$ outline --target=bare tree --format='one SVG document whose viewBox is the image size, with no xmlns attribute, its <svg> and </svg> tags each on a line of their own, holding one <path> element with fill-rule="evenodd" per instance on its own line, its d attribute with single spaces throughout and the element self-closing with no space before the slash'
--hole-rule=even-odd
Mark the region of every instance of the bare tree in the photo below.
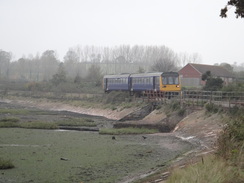
<svg viewBox="0 0 244 183">
<path fill-rule="evenodd" d="M 153 71 L 164 72 L 171 71 L 175 71 L 177 70 L 178 60 L 177 54 L 175 53 L 170 49 L 164 46 L 160 47 L 155 47 L 152 49 L 153 57 L 153 64 L 151 68 Z"/>
<path fill-rule="evenodd" d="M 64 67 L 67 73 L 67 76 L 73 78 L 78 74 L 79 74 L 79 68 L 78 66 L 80 58 L 79 57 L 77 53 L 74 49 L 70 48 L 69 50 L 64 57 Z"/>
<path fill-rule="evenodd" d="M 7 78 L 9 77 L 10 61 L 12 57 L 12 54 L 9 52 L 5 52 L 7 51 L 0 50 L 0 78 L 3 77 Z"/>
<path fill-rule="evenodd" d="M 44 80 L 50 80 L 53 74 L 54 74 L 58 67 L 59 63 L 59 62 L 56 57 L 56 52 L 53 50 L 46 50 L 42 55 L 40 59 L 42 65 L 41 66 L 43 70 L 42 71 Z"/>
<path fill-rule="evenodd" d="M 200 55 L 197 53 L 190 54 L 184 53 L 180 53 L 179 55 L 178 53 L 179 62 L 181 66 L 184 66 L 188 63 L 201 63 L 201 59 L 202 60 Z"/>
</svg>

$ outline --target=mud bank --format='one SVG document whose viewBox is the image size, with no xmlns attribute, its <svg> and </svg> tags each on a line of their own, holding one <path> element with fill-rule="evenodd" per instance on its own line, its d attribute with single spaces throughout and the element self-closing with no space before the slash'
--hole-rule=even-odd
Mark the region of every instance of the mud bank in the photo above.
<svg viewBox="0 0 244 183">
<path fill-rule="evenodd" d="M 87 182 L 95 183 L 102 182 L 106 183 L 113 182 L 126 182 L 137 179 L 142 175 L 147 175 L 164 167 L 170 161 L 181 154 L 195 148 L 192 144 L 179 138 L 169 134 L 164 136 L 156 135 L 143 135 L 148 138 L 143 138 L 142 135 L 124 135 L 116 136 L 115 141 L 110 135 L 100 135 L 96 132 L 88 132 L 53 130 L 40 130 L 13 128 L 0 128 L 0 153 L 2 158 L 12 160 L 16 168 L 9 170 L 0 170 L 0 182 L 9 183 L 17 183 L 34 182 L 38 183 L 47 182 L 59 182 L 63 183 L 78 182 Z M 30 110 L 29 113 L 22 114 L 16 113 L 14 117 L 24 120 L 48 120 L 49 122 L 73 116 L 78 117 L 88 117 L 90 116 L 64 111 L 53 111 L 33 110 L 33 106 L 29 107 L 25 105 L 25 110 Z M 5 103 L 0 103 L 0 108 L 7 109 L 13 109 L 16 111 L 23 108 L 21 104 Z M 93 119 L 101 122 L 105 118 L 96 116 L 95 115 Z M 11 117 L 10 113 L 3 113 L 0 117 Z"/>
<path fill-rule="evenodd" d="M 37 99 L 30 98 L 32 99 L 25 98 L 27 99 L 0 99 L 0 102 L 9 103 L 9 104 L 18 105 L 25 107 L 32 107 L 44 110 L 61 111 L 67 111 L 76 113 L 85 114 L 89 115 L 106 117 L 106 118 L 114 120 L 119 120 L 125 116 L 130 114 L 130 113 L 138 110 L 141 108 L 133 108 L 120 110 L 120 109 L 115 110 L 107 109 L 88 108 L 80 106 L 74 106 L 70 105 L 60 102 L 52 102 L 48 100 L 44 101 L 45 100 L 40 101 Z"/>
</svg>

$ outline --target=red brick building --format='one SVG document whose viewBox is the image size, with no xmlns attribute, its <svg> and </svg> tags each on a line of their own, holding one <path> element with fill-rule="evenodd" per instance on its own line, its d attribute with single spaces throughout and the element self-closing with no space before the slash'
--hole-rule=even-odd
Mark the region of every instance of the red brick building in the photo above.
<svg viewBox="0 0 244 183">
<path fill-rule="evenodd" d="M 205 81 L 202 81 L 202 75 L 208 71 L 210 71 L 212 76 L 221 78 L 224 82 L 225 85 L 227 85 L 233 81 L 235 77 L 234 76 L 231 72 L 228 71 L 224 68 L 220 66 L 206 65 L 200 64 L 196 64 L 190 63 L 188 64 L 178 71 L 179 74 L 181 79 L 181 83 L 183 87 L 201 87 L 205 85 Z"/>
</svg>

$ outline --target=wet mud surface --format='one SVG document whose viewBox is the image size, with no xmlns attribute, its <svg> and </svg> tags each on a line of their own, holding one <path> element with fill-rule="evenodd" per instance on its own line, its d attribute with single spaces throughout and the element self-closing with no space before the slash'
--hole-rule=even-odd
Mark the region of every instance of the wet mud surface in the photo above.
<svg viewBox="0 0 244 183">
<path fill-rule="evenodd" d="M 184 153 L 196 147 L 189 142 L 179 138 L 172 134 L 151 135 L 124 135 L 116 136 L 114 140 L 111 135 L 101 135 L 97 132 L 71 131 L 63 130 L 44 130 L 13 128 L 0 128 L 0 157 L 11 160 L 16 167 L 8 170 L 0 170 L 0 183 L 49 182 L 65 182 L 90 182 L 94 183 L 101 182 L 105 183 L 114 182 L 130 182 L 127 180 L 132 180 L 141 175 L 148 174 L 164 167 L 172 160 Z M 74 117 L 81 118 L 88 118 L 92 119 L 97 123 L 99 128 L 112 126 L 115 121 L 99 116 L 93 116 L 77 113 L 65 111 L 44 110 L 33 107 L 24 106 L 17 104 L 0 102 L 0 110 L 13 109 L 18 110 L 22 112 L 12 114 L 10 113 L 1 113 L 0 118 L 11 117 L 16 117 L 23 121 L 47 121 L 51 123 L 60 120 Z M 141 137 L 146 136 L 146 138 Z"/>
</svg>

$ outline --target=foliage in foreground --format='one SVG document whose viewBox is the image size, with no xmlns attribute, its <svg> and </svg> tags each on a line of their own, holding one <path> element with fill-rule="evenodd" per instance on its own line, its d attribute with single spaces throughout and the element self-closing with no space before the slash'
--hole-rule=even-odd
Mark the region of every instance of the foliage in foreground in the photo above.
<svg viewBox="0 0 244 183">
<path fill-rule="evenodd" d="M 244 114 L 244 108 L 240 108 L 234 107 L 229 112 L 228 118 L 225 120 L 226 124 L 218 140 L 218 154 L 223 157 L 227 160 L 229 161 L 235 166 L 243 170 L 244 170 Z"/>
<path fill-rule="evenodd" d="M 4 160 L 4 159 L 0 157 L 0 169 L 9 169 L 14 168 L 14 166 L 11 160 Z"/>
<path fill-rule="evenodd" d="M 160 132 L 156 129 L 139 128 L 117 128 L 119 129 L 113 128 L 111 129 L 103 128 L 99 130 L 99 134 L 117 135 L 130 134 L 148 134 L 157 133 Z"/>
<path fill-rule="evenodd" d="M 225 125 L 223 130 L 218 139 L 217 146 L 218 144 L 217 154 L 205 157 L 203 161 L 193 165 L 189 165 L 187 168 L 181 169 L 176 169 L 172 174 L 167 181 L 167 183 L 181 182 L 182 183 L 190 183 L 192 182 L 203 183 L 207 182 L 212 183 L 223 183 L 228 182 L 235 183 L 239 183 L 243 182 L 244 178 L 244 114 L 244 108 L 234 107 L 225 112 L 226 116 L 224 121 Z M 211 113 L 223 112 L 224 110 L 218 107 L 213 104 L 209 104 L 205 106 L 207 111 Z"/>
<path fill-rule="evenodd" d="M 182 169 L 175 169 L 175 170 L 166 182 L 167 183 L 173 183 L 177 182 L 186 183 L 207 183 L 205 182 L 212 183 L 219 183 L 230 182 L 235 178 L 237 173 L 238 173 L 238 170 L 234 170 L 233 167 L 228 166 L 225 160 L 212 155 L 211 156 L 207 156 L 202 159 L 204 160 L 197 163 Z"/>
</svg>

